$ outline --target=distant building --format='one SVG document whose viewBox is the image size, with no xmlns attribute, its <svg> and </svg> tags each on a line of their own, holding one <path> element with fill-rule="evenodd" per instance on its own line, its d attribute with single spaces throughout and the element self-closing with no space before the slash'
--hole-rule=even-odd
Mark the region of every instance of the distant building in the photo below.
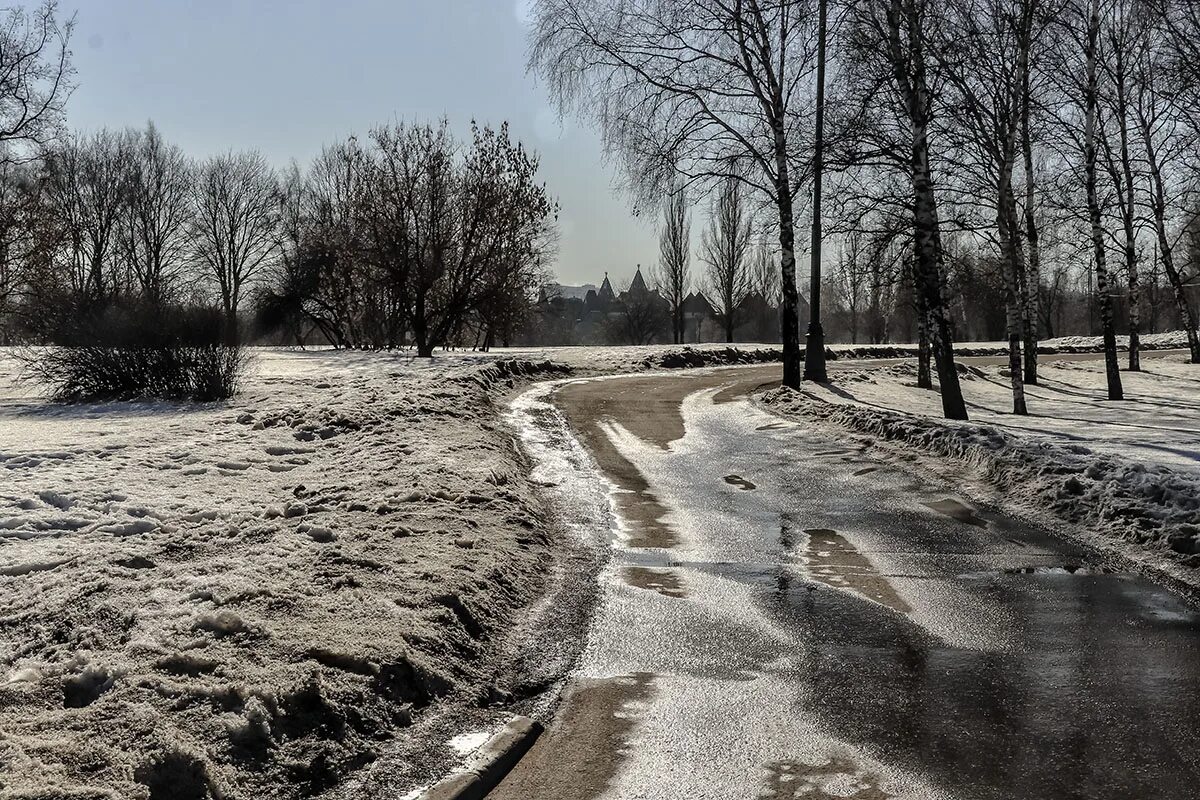
<svg viewBox="0 0 1200 800">
<path fill-rule="evenodd" d="M 670 343 L 672 339 L 669 303 L 656 288 L 649 287 L 639 264 L 627 289 L 617 293 L 606 271 L 600 286 L 593 284 L 571 285 L 552 283 L 542 287 L 529 328 L 519 339 L 520 343 L 530 345 L 565 345 L 639 343 Z M 739 305 L 735 337 L 737 341 L 776 342 L 780 339 L 780 309 L 756 293 L 750 293 Z M 713 305 L 699 290 L 688 293 L 683 304 L 684 328 L 684 343 L 721 342 L 726 337 Z M 807 324 L 808 303 L 801 297 L 801 331 Z"/>
</svg>

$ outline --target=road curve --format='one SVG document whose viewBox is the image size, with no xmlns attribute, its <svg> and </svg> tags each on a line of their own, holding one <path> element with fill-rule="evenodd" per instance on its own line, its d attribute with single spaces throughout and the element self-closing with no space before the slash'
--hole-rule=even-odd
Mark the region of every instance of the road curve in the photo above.
<svg viewBox="0 0 1200 800">
<path fill-rule="evenodd" d="M 1200 753 L 1194 743 L 1200 716 L 1200 614 L 1171 593 L 1103 563 L 1070 543 L 965 501 L 949 487 L 925 483 L 899 463 L 877 460 L 850 434 L 838 438 L 755 409 L 744 395 L 777 378 L 777 366 L 568 382 L 556 389 L 553 400 L 608 481 L 619 524 L 584 652 L 555 719 L 525 759 L 491 796 L 503 800 L 664 798 L 1195 798 L 1200 790 Z"/>
</svg>

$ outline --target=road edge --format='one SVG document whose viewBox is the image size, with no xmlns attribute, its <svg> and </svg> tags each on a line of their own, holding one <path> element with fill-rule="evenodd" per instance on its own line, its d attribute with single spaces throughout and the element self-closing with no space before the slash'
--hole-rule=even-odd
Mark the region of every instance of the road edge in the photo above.
<svg viewBox="0 0 1200 800">
<path fill-rule="evenodd" d="M 528 717 L 516 716 L 508 722 L 473 754 L 467 767 L 464 771 L 451 774 L 420 795 L 420 800 L 483 800 L 516 765 L 544 730 L 543 725 Z"/>
</svg>

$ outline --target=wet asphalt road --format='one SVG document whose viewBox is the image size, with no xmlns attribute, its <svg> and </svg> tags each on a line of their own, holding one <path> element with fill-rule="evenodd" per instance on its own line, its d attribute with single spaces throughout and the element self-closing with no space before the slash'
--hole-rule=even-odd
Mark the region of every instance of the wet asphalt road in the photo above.
<svg viewBox="0 0 1200 800">
<path fill-rule="evenodd" d="M 758 411 L 743 394 L 777 377 L 777 367 L 569 382 L 556 390 L 552 400 L 610 482 L 616 519 L 612 554 L 584 653 L 550 729 L 492 797 L 514 800 L 611 798 L 1200 798 L 1200 700 L 1200 614 L 1170 593 L 1143 579 L 1105 567 L 1075 546 L 1008 518 L 972 507 L 949 487 L 923 483 L 901 464 L 873 459 L 853 436 L 839 439 Z M 578 475 L 561 483 L 566 501 L 581 494 Z"/>
</svg>

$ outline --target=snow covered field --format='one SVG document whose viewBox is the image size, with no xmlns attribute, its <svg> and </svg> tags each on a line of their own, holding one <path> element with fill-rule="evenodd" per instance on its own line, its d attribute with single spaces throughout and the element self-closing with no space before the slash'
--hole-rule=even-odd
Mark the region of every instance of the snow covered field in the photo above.
<svg viewBox="0 0 1200 800">
<path fill-rule="evenodd" d="M 1009 382 L 998 367 L 970 367 L 961 382 L 972 420 L 965 424 L 942 420 L 937 393 L 916 388 L 914 364 L 890 365 L 846 374 L 832 387 L 805 386 L 800 392 L 778 389 L 760 397 L 767 406 L 780 413 L 821 419 L 883 441 L 895 443 L 922 454 L 927 465 L 995 491 L 993 499 L 1048 522 L 1068 522 L 1078 534 L 1100 546 L 1121 551 L 1194 586 L 1200 586 L 1194 567 L 1200 566 L 1200 368 L 1175 355 L 1143 359 L 1143 373 L 1123 373 L 1126 401 L 1105 400 L 1103 361 L 1042 361 L 1039 387 L 1026 387 L 1030 416 L 1012 416 Z"/>
<path fill-rule="evenodd" d="M 6 797 L 234 798 L 309 796 L 372 759 L 390 736 L 434 697 L 460 689 L 486 691 L 488 640 L 537 594 L 549 553 L 547 529 L 516 445 L 497 421 L 497 404 L 512 383 L 511 364 L 450 357 L 423 364 L 403 355 L 263 350 L 241 397 L 220 404 L 112 403 L 63 407 L 46 404 L 29 385 L 13 382 L 15 365 L 7 355 L 0 364 L 0 794 Z"/>
</svg>

